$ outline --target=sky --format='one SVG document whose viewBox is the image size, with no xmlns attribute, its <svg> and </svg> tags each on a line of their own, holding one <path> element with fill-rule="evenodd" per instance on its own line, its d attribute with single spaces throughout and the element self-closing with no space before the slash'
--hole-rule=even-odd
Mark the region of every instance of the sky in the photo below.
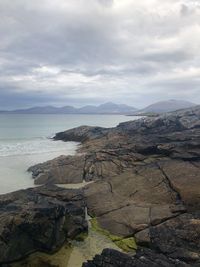
<svg viewBox="0 0 200 267">
<path fill-rule="evenodd" d="M 191 101 L 200 105 L 200 0 L 47 0 L 0 0 L 0 109 L 24 108 L 38 105 L 42 106 L 49 105 L 62 106 L 67 105 L 82 106 L 88 104 L 98 104 L 110 101 L 128 104 L 140 108 L 157 101 L 169 99 L 181 99 Z"/>
</svg>

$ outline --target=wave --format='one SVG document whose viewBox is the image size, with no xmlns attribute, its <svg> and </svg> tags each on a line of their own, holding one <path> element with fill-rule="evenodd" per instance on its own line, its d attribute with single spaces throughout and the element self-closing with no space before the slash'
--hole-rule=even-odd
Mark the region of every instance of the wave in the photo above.
<svg viewBox="0 0 200 267">
<path fill-rule="evenodd" d="M 19 138 L 21 137 L 14 138 L 8 137 L 10 138 L 0 138 L 0 143 L 6 142 L 10 143 L 11 142 L 20 142 L 27 141 L 38 140 L 53 139 L 51 138 L 55 136 L 56 135 L 51 135 L 48 137 L 49 136 L 45 137 L 47 136 L 41 137 L 42 136 L 38 137 L 40 136 L 36 137 L 23 137 Z"/>
<path fill-rule="evenodd" d="M 54 141 L 49 138 L 45 138 L 41 137 L 40 138 L 17 140 L 13 140 L 9 142 L 7 141 L 0 141 L 0 157 L 18 156 L 23 155 L 41 154 L 44 153 L 62 152 L 65 154 L 74 154 L 74 153 L 76 149 L 77 143 L 73 142 L 67 142 L 65 143 L 61 141 Z"/>
</svg>

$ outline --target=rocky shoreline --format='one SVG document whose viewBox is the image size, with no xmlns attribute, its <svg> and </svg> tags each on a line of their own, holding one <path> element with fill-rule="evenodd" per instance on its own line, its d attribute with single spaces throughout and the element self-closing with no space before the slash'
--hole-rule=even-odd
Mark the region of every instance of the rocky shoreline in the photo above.
<svg viewBox="0 0 200 267">
<path fill-rule="evenodd" d="M 77 155 L 73 156 L 63 156 L 29 168 L 37 185 L 46 185 L 33 189 L 24 190 L 6 195 L 0 197 L 1 224 L 0 229 L 0 263 L 18 259 L 30 253 L 40 250 L 53 251 L 69 238 L 73 238 L 82 231 L 87 231 L 87 224 L 83 212 L 86 207 L 90 216 L 94 219 L 99 229 L 106 231 L 118 240 L 135 239 L 138 247 L 137 254 L 133 256 L 112 250 L 106 250 L 87 263 L 83 264 L 84 267 L 144 266 L 200 266 L 200 109 L 200 105 L 193 108 L 170 113 L 154 118 L 144 118 L 139 120 L 122 123 L 114 128 L 107 128 L 83 126 L 56 134 L 55 140 L 82 142 Z M 26 242 L 30 237 L 29 229 L 33 232 L 40 233 L 43 228 L 38 227 L 38 218 L 42 215 L 47 234 L 41 240 L 36 236 L 32 245 L 24 250 L 20 250 Z M 58 188 L 53 184 L 80 183 L 84 181 L 94 181 L 80 190 L 70 190 Z M 20 229 L 24 228 L 28 230 L 28 235 L 19 237 Z M 17 226 L 8 226 L 8 217 L 13 222 L 17 221 Z M 69 216 L 74 223 L 67 225 L 66 231 L 66 222 Z M 131 244 L 127 243 L 131 252 Z M 56 241 L 53 237 L 56 232 Z M 13 255 L 11 259 L 9 255 Z"/>
</svg>

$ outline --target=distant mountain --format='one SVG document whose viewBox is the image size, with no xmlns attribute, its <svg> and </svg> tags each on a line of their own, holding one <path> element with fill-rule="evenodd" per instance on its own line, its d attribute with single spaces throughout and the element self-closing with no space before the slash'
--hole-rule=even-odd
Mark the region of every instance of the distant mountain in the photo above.
<svg viewBox="0 0 200 267">
<path fill-rule="evenodd" d="M 22 109 L 10 111 L 7 111 L 6 113 L 19 114 L 53 114 L 72 113 L 76 110 L 75 108 L 70 106 L 58 108 L 51 106 L 45 106 L 43 107 L 35 107 L 27 109 Z M 4 112 L 5 113 L 5 110 Z"/>
<path fill-rule="evenodd" d="M 89 105 L 82 107 L 78 109 L 77 108 L 78 112 L 80 112 L 82 114 L 87 114 L 90 113 L 88 114 L 92 113 L 96 113 L 98 108 L 97 106 Z"/>
<path fill-rule="evenodd" d="M 135 112 L 137 109 L 131 106 L 130 106 L 123 104 L 117 104 L 110 102 L 106 103 L 105 103 L 98 106 L 91 106 L 93 105 L 83 107 L 79 109 L 79 112 L 82 113 L 86 113 L 103 114 L 127 114 L 131 112 Z"/>
<path fill-rule="evenodd" d="M 188 101 L 178 100 L 173 100 L 173 99 L 171 100 L 157 102 L 148 106 L 147 107 L 143 109 L 138 111 L 137 114 L 150 113 L 163 113 L 178 110 L 188 108 L 195 106 L 197 105 L 193 103 Z"/>
<path fill-rule="evenodd" d="M 90 105 L 79 108 L 76 108 L 72 106 L 67 106 L 58 108 L 53 106 L 35 107 L 27 109 L 23 109 L 8 111 L 0 111 L 0 113 L 9 114 L 127 114 L 135 112 L 137 109 L 133 107 L 123 104 L 117 104 L 110 102 L 97 106 Z"/>
</svg>

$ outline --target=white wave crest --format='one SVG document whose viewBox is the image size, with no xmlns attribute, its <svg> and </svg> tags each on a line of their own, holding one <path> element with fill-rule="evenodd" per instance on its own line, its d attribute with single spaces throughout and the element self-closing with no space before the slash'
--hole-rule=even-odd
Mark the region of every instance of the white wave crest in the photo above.
<svg viewBox="0 0 200 267">
<path fill-rule="evenodd" d="M 0 157 L 16 156 L 21 155 L 28 155 L 35 154 L 48 153 L 59 152 L 63 152 L 63 154 L 74 154 L 77 147 L 77 143 L 73 142 L 65 142 L 67 143 L 60 141 L 54 141 L 47 138 L 34 138 L 36 139 L 28 140 L 13 140 L 12 142 L 0 141 Z"/>
</svg>

